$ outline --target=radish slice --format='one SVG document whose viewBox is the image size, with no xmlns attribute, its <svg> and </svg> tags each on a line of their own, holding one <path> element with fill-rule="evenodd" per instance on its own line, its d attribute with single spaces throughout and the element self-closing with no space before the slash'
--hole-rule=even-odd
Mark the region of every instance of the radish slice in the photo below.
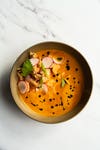
<svg viewBox="0 0 100 150">
<path fill-rule="evenodd" d="M 18 84 L 18 86 L 20 93 L 24 94 L 25 93 L 29 91 L 30 87 L 29 88 L 29 83 L 26 81 L 19 81 Z"/>
<path fill-rule="evenodd" d="M 61 60 L 57 60 L 57 58 L 53 58 L 54 63 L 59 64 L 61 64 L 63 60 L 63 57 Z"/>
<path fill-rule="evenodd" d="M 28 74 L 25 78 L 26 81 L 30 82 L 31 78 L 30 74 L 29 76 Z"/>
<path fill-rule="evenodd" d="M 39 59 L 37 58 L 31 58 L 30 61 L 32 65 L 33 66 L 38 64 L 39 63 Z"/>
<path fill-rule="evenodd" d="M 51 64 L 52 66 L 53 60 L 53 59 L 49 57 L 44 57 L 42 61 L 43 64 L 45 68 L 50 68 Z"/>
<path fill-rule="evenodd" d="M 48 88 L 46 84 L 42 84 L 42 88 L 45 95 L 48 91 Z"/>
</svg>

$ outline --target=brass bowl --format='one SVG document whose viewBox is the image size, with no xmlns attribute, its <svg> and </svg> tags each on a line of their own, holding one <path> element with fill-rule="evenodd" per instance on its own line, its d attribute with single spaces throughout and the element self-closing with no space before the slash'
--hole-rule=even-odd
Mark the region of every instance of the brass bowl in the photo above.
<svg viewBox="0 0 100 150">
<path fill-rule="evenodd" d="M 21 110 L 27 115 L 33 119 L 37 120 L 41 122 L 50 123 L 56 123 L 66 121 L 72 118 L 78 114 L 84 107 L 87 103 L 91 94 L 93 82 L 92 75 L 90 68 L 87 62 L 83 56 L 76 50 L 72 47 L 62 43 L 56 42 L 42 42 L 44 43 L 40 43 L 33 46 L 24 51 L 17 59 L 13 66 L 11 73 L 10 80 L 10 86 L 12 95 L 16 103 Z M 38 114 L 29 108 L 24 102 L 20 100 L 18 92 L 17 83 L 18 80 L 17 77 L 16 71 L 19 66 L 23 63 L 28 56 L 29 51 L 36 51 L 44 49 L 55 49 L 62 50 L 66 52 L 71 54 L 72 55 L 77 59 L 81 66 L 84 74 L 84 82 L 85 87 L 81 98 L 79 102 L 73 110 L 61 116 L 53 117 L 55 116 L 51 117 L 41 116 L 42 115 Z"/>
</svg>

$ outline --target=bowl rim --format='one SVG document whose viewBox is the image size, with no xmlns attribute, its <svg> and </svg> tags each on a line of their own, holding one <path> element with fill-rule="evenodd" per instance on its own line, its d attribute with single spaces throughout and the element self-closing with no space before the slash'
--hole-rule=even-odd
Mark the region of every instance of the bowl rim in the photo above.
<svg viewBox="0 0 100 150">
<path fill-rule="evenodd" d="M 80 114 L 81 110 L 82 112 L 84 108 L 85 108 L 89 101 L 92 95 L 93 87 L 94 83 L 93 78 L 93 73 L 89 64 L 87 60 L 83 54 L 81 54 L 81 52 L 72 46 L 64 42 L 52 41 L 42 41 L 44 42 L 40 42 L 33 45 L 24 50 L 23 51 L 20 55 L 19 53 L 19 55 L 14 62 L 11 69 L 10 74 L 10 89 L 12 97 L 17 106 L 20 110 L 22 112 L 28 117 L 32 119 L 33 120 L 37 121 L 41 123 L 50 124 L 56 124 L 66 122 L 71 120 L 75 117 Z M 27 51 L 33 47 L 37 46 L 41 44 L 51 44 L 49 43 L 54 44 L 60 44 L 68 47 L 72 49 L 81 56 L 86 63 L 90 72 L 91 80 L 91 88 L 89 96 L 85 104 L 76 114 L 71 117 L 70 118 L 55 122 L 49 122 L 41 121 L 35 118 L 33 118 L 25 113 L 18 104 L 17 104 L 15 99 L 14 98 L 11 85 L 11 75 L 14 67 L 16 63 L 19 59 L 20 58 L 21 58 L 23 54 L 27 52 Z"/>
</svg>

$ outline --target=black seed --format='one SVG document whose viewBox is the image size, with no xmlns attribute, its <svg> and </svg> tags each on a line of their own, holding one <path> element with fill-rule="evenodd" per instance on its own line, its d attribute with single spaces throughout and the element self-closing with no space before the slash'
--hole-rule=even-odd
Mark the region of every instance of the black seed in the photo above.
<svg viewBox="0 0 100 150">
<path fill-rule="evenodd" d="M 59 104 L 55 104 L 56 108 L 58 105 Z"/>
<path fill-rule="evenodd" d="M 57 78 L 56 81 L 57 82 L 58 82 Z"/>
<path fill-rule="evenodd" d="M 27 98 L 28 98 L 28 96 L 24 97 Z"/>
<path fill-rule="evenodd" d="M 72 87 L 75 88 L 75 87 L 76 86 Z"/>
<path fill-rule="evenodd" d="M 55 98 L 52 99 L 55 100 Z"/>
<path fill-rule="evenodd" d="M 67 103 L 68 105 L 70 104 L 68 103 Z"/>
<path fill-rule="evenodd" d="M 43 111 L 43 108 L 39 108 L 40 111 Z"/>
<path fill-rule="evenodd" d="M 47 54 L 49 55 L 50 53 L 48 50 Z"/>
<path fill-rule="evenodd" d="M 70 89 L 72 89 L 71 87 Z"/>
<path fill-rule="evenodd" d="M 64 106 L 63 109 L 64 110 L 65 110 Z"/>
<path fill-rule="evenodd" d="M 66 61 L 69 62 L 69 60 Z"/>
<path fill-rule="evenodd" d="M 61 106 L 63 106 L 63 101 L 61 101 Z"/>
<path fill-rule="evenodd" d="M 73 77 L 74 80 L 77 78 Z"/>
<path fill-rule="evenodd" d="M 52 114 L 55 114 L 55 112 L 52 112 Z"/>
<path fill-rule="evenodd" d="M 56 75 L 57 76 L 59 76 L 58 72 Z"/>
<path fill-rule="evenodd" d="M 43 102 L 45 102 L 45 99 L 43 99 Z"/>
<path fill-rule="evenodd" d="M 78 68 L 75 68 L 75 71 L 78 71 Z"/>
<path fill-rule="evenodd" d="M 73 89 L 72 92 L 74 91 Z"/>
<path fill-rule="evenodd" d="M 51 108 L 54 108 L 54 106 L 51 106 Z"/>
<path fill-rule="evenodd" d="M 78 85 L 80 83 L 78 80 Z"/>
<path fill-rule="evenodd" d="M 43 57 L 46 55 L 42 54 L 42 58 Z"/>
<path fill-rule="evenodd" d="M 34 106 L 36 106 L 36 104 L 32 103 L 30 103 Z"/>
<path fill-rule="evenodd" d="M 41 95 L 38 95 L 38 97 L 41 97 Z"/>
<path fill-rule="evenodd" d="M 68 76 L 66 79 L 69 80 Z"/>
<path fill-rule="evenodd" d="M 55 93 L 58 95 L 59 95 L 59 92 Z"/>
<path fill-rule="evenodd" d="M 52 76 L 55 77 L 55 75 Z"/>
<path fill-rule="evenodd" d="M 68 70 L 70 70 L 70 66 L 67 65 L 66 68 Z"/>
<path fill-rule="evenodd" d="M 69 86 L 72 87 L 72 85 Z"/>
<path fill-rule="evenodd" d="M 52 100 L 53 99 L 49 99 L 50 103 Z"/>
</svg>

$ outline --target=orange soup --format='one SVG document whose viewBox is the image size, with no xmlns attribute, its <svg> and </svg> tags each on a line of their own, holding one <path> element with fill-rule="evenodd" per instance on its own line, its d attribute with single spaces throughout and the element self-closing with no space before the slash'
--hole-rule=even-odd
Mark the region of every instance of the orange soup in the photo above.
<svg viewBox="0 0 100 150">
<path fill-rule="evenodd" d="M 21 66 L 21 67 L 17 69 L 18 81 L 18 89 L 21 100 L 25 102 L 30 109 L 41 115 L 46 116 L 59 116 L 69 112 L 70 111 L 75 107 L 80 100 L 82 95 L 84 86 L 84 82 L 83 73 L 81 67 L 76 59 L 71 55 L 70 54 L 60 50 L 54 50 L 56 49 L 52 50 L 42 50 L 35 53 L 34 52 L 30 52 L 29 57 Z"/>
</svg>

